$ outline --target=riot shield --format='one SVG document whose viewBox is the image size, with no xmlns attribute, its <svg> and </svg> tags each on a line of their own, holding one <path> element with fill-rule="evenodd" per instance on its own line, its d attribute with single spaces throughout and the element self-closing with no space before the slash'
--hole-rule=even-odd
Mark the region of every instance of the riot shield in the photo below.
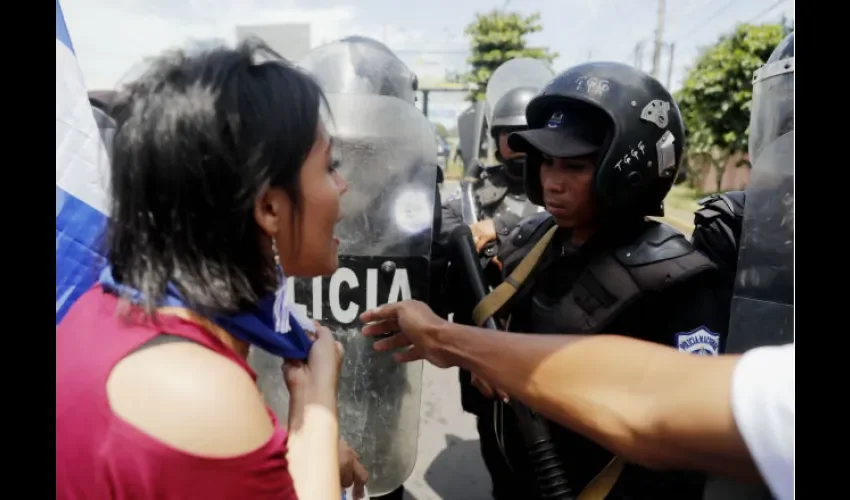
<svg viewBox="0 0 850 500">
<path fill-rule="evenodd" d="M 297 307 L 332 330 L 346 348 L 339 389 L 339 412 L 341 436 L 359 453 L 361 461 L 370 474 L 368 486 L 371 495 L 383 495 L 399 487 L 412 471 L 416 461 L 423 362 L 399 364 L 388 354 L 373 351 L 373 340 L 361 336 L 358 314 L 382 304 L 411 298 L 427 301 L 429 292 L 429 271 L 437 170 L 433 131 L 427 119 L 416 107 L 397 98 L 388 96 L 327 94 L 331 116 L 328 127 L 333 137 L 335 153 L 340 162 L 340 173 L 351 186 L 342 199 L 343 218 L 335 232 L 340 241 L 340 267 L 332 276 L 289 281 Z M 254 348 L 249 359 L 258 375 L 258 383 L 269 404 L 284 423 L 288 410 L 288 397 L 281 373 L 281 360 Z"/>
<path fill-rule="evenodd" d="M 738 267 L 727 340 L 724 353 L 741 353 L 758 346 L 787 344 L 794 341 L 794 81 L 793 32 L 774 51 L 767 63 L 754 75 L 749 140 L 751 175 L 747 189 L 738 259 Z M 710 478 L 704 492 L 704 500 L 759 500 L 773 498 L 765 486 L 738 482 L 722 478 Z"/>
<path fill-rule="evenodd" d="M 503 96 L 512 90 L 520 87 L 541 88 L 556 76 L 551 69 L 543 60 L 527 58 L 517 58 L 508 61 L 496 68 L 488 82 L 485 94 L 487 124 L 493 124 L 493 112 L 496 105 Z"/>
<path fill-rule="evenodd" d="M 752 111 L 750 126 L 750 160 L 753 164 L 747 191 L 738 262 L 738 271 L 732 305 L 730 326 L 726 352 L 739 353 L 756 346 L 781 344 L 792 342 L 794 338 L 794 75 L 794 58 L 790 57 L 769 63 L 760 69 L 754 80 Z"/>
<path fill-rule="evenodd" d="M 457 119 L 459 146 L 461 150 L 461 155 L 465 171 L 469 170 L 469 165 L 474 161 L 478 161 L 481 154 L 482 145 L 481 140 L 485 134 L 484 127 L 485 122 L 484 117 L 485 106 L 483 102 L 478 101 L 461 113 Z"/>
<path fill-rule="evenodd" d="M 463 219 L 466 224 L 477 222 L 478 214 L 473 193 L 473 186 L 477 179 L 480 166 L 480 160 L 482 141 L 486 136 L 486 131 L 484 127 L 485 105 L 482 101 L 477 101 L 469 108 L 460 114 L 457 120 L 458 124 L 459 147 L 461 148 L 461 155 L 464 167 L 464 175 L 461 181 L 461 188 Z"/>
<path fill-rule="evenodd" d="M 395 96 L 411 104 L 415 103 L 415 92 L 418 86 L 416 75 L 388 48 L 382 43 L 370 38 L 359 36 L 352 36 L 317 47 L 305 56 L 298 64 L 317 79 L 325 92 L 331 94 L 365 94 Z"/>
</svg>

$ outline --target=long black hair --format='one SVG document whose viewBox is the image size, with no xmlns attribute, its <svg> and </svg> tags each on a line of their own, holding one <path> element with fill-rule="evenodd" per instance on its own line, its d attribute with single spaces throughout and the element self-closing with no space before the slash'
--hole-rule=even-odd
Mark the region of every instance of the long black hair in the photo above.
<svg viewBox="0 0 850 500">
<path fill-rule="evenodd" d="M 259 40 L 251 39 L 232 48 L 216 47 L 192 53 L 173 51 L 156 58 L 146 72 L 123 90 L 112 111 L 117 123 L 111 172 L 112 207 L 108 254 L 116 281 L 143 292 L 146 311 L 151 314 L 164 295 L 169 282 L 174 283 L 190 307 L 211 314 L 238 311 L 273 290 L 277 284 L 268 245 L 254 217 L 255 199 L 267 185 L 284 189 L 298 209 L 300 170 L 317 137 L 321 104 L 328 105 L 318 84 Z"/>
</svg>

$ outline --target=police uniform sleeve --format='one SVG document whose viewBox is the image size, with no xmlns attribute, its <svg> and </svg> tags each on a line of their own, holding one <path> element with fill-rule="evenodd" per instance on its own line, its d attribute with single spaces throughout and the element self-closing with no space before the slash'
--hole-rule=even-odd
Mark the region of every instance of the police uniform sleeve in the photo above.
<svg viewBox="0 0 850 500">
<path fill-rule="evenodd" d="M 795 418 L 795 348 L 792 344 L 755 348 L 745 353 L 737 364 L 733 376 L 731 394 L 733 415 L 739 431 L 761 475 L 777 500 L 791 500 L 794 495 L 794 440 Z"/>
<path fill-rule="evenodd" d="M 497 244 L 502 245 L 510 236 L 512 230 L 518 225 L 518 221 L 508 217 L 498 217 L 493 220 Z"/>
<path fill-rule="evenodd" d="M 442 245 L 447 245 L 452 231 L 457 227 L 463 224 L 461 200 L 459 197 L 449 197 L 442 206 L 442 226 L 439 239 Z"/>
</svg>

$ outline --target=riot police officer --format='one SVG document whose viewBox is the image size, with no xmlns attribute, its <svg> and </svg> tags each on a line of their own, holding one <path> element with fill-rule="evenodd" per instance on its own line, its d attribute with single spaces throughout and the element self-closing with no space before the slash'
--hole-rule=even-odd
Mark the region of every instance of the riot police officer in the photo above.
<svg viewBox="0 0 850 500">
<path fill-rule="evenodd" d="M 647 218 L 663 215 L 663 201 L 673 183 L 681 161 L 684 132 L 681 115 L 673 97 L 657 80 L 630 66 L 617 63 L 585 63 L 557 75 L 525 109 L 529 130 L 512 134 L 507 142 L 512 150 L 527 153 L 524 177 L 528 199 L 548 211 L 523 220 L 501 243 L 498 256 L 503 265 L 504 285 L 517 290 L 496 300 L 496 292 L 477 305 L 472 317 L 477 324 L 494 315 L 513 332 L 564 333 L 614 333 L 678 347 L 682 351 L 714 356 L 722 350 L 728 317 L 728 301 L 713 292 L 722 284 L 715 264 L 691 246 L 686 237 L 670 226 Z M 494 498 L 536 498 L 536 482 L 517 423 L 501 399 L 478 411 L 482 451 L 493 481 Z M 700 498 L 705 477 L 696 473 L 652 471 L 627 464 L 606 498 L 654 499 L 663 498 Z M 613 459 L 611 453 L 579 435 L 550 423 L 555 447 L 567 469 L 574 489 L 581 490 Z M 532 272 L 520 278 L 517 266 L 531 258 Z"/>
<path fill-rule="evenodd" d="M 508 144 L 508 136 L 513 132 L 527 129 L 525 108 L 543 85 L 555 74 L 540 60 L 521 58 L 508 61 L 495 70 L 485 89 L 486 127 L 495 147 L 495 156 L 498 164 L 469 170 L 475 170 L 474 202 L 478 205 L 472 208 L 477 212 L 479 221 L 471 225 L 479 250 L 505 236 L 523 218 L 537 211 L 537 207 L 529 203 L 525 194 L 523 179 L 524 154 L 512 150 Z M 443 204 L 441 241 L 445 241 L 453 229 L 464 222 L 463 217 L 462 199 L 456 194 Z M 492 247 L 489 256 L 495 255 L 497 245 Z M 462 126 L 459 118 L 459 133 Z M 477 158 L 470 160 L 477 163 Z"/>
<path fill-rule="evenodd" d="M 522 177 L 524 154 L 512 151 L 507 142 L 508 137 L 512 132 L 526 129 L 525 107 L 536 94 L 539 89 L 531 87 L 522 87 L 514 89 L 500 99 L 494 108 L 493 117 L 494 121 L 490 125 L 490 135 L 496 145 L 495 154 L 498 164 L 482 168 L 480 177 L 475 188 L 475 194 L 483 216 L 473 228 L 473 233 L 481 238 L 475 242 L 480 248 L 500 236 L 504 237 L 523 217 L 536 211 L 536 207 L 527 203 Z M 447 234 L 456 226 L 463 223 L 461 203 L 461 199 L 455 195 L 443 205 L 443 235 Z"/>
<path fill-rule="evenodd" d="M 526 129 L 525 108 L 540 89 L 529 87 L 521 87 L 510 90 L 494 106 L 490 128 L 490 135 L 496 145 L 496 158 L 500 164 L 483 168 L 474 191 L 481 217 L 479 221 L 471 225 L 477 249 L 481 252 L 486 245 L 491 245 L 488 250 L 494 254 L 500 242 L 521 219 L 537 211 L 537 207 L 528 202 L 523 182 L 524 154 L 512 151 L 506 142 L 510 133 Z M 460 371 L 460 377 L 462 406 L 465 411 L 476 414 L 476 407 L 488 404 L 478 391 L 492 397 L 492 389 L 466 371 Z M 453 229 L 463 223 L 462 199 L 456 195 L 447 200 L 442 209 L 442 228 L 440 241 L 445 242 Z M 452 295 L 451 306 L 455 321 L 469 324 L 468 316 L 474 305 L 458 295 L 468 295 L 463 286 L 449 286 L 458 293 Z M 499 283 L 501 274 L 497 263 L 485 257 L 484 272 L 491 284 Z"/>
<path fill-rule="evenodd" d="M 440 239 L 441 246 L 446 246 L 453 230 L 461 224 L 470 224 L 477 249 L 481 254 L 485 279 L 494 286 L 502 280 L 498 261 L 493 259 L 501 242 L 521 219 L 539 211 L 539 207 L 528 201 L 523 181 L 524 153 L 513 151 L 507 143 L 510 133 L 527 129 L 525 110 L 538 91 L 555 75 L 543 61 L 519 57 L 506 62 L 494 71 L 485 90 L 485 126 L 481 127 L 471 116 L 475 111 L 475 106 L 458 119 L 458 129 L 463 143 L 465 138 L 477 139 L 480 128 L 485 128 L 495 148 L 495 157 L 499 164 L 478 168 L 478 158 L 481 147 L 488 141 L 467 140 L 465 146 L 467 152 L 466 181 L 474 181 L 473 195 L 465 199 L 459 193 L 449 198 L 443 206 Z M 453 312 L 455 323 L 471 324 L 471 311 L 475 305 L 461 273 L 451 272 L 447 281 L 447 304 L 439 311 L 444 317 Z M 489 407 L 489 398 L 494 396 L 492 389 L 483 381 L 462 370 L 459 374 L 462 407 L 467 412 L 478 415 L 483 407 Z M 477 222 L 464 220 L 464 203 L 473 204 L 466 209 L 475 213 Z"/>
</svg>

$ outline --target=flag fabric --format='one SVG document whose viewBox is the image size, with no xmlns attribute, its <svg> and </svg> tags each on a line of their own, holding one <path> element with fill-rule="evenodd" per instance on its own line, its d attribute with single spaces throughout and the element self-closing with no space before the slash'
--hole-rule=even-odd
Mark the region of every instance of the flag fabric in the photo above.
<svg viewBox="0 0 850 500">
<path fill-rule="evenodd" d="M 106 264 L 104 239 L 109 207 L 108 198 L 109 164 L 107 154 L 92 112 L 87 92 L 59 1 L 56 4 L 56 319 L 57 325 L 76 299 L 93 285 Z"/>
</svg>

